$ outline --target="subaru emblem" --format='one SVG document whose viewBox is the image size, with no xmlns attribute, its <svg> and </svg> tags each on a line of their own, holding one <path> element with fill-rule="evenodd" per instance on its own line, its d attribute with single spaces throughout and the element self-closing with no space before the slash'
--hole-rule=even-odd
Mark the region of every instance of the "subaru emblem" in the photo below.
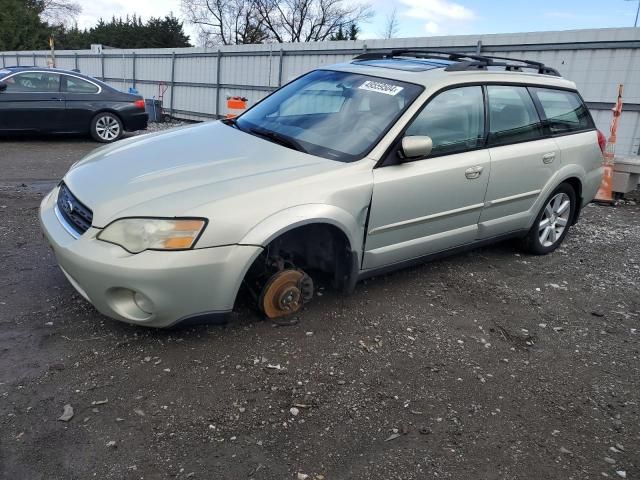
<svg viewBox="0 0 640 480">
<path fill-rule="evenodd" d="M 71 201 L 67 201 L 68 212 L 71 213 L 75 212 L 74 211 L 74 206 L 72 202 Z"/>
</svg>

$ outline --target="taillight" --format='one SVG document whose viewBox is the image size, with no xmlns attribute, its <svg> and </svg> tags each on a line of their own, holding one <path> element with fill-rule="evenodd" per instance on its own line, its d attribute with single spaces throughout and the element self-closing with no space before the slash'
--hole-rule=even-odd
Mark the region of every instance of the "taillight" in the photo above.
<svg viewBox="0 0 640 480">
<path fill-rule="evenodd" d="M 134 106 L 141 109 L 145 109 L 145 102 L 143 99 L 139 99 L 134 102 Z"/>
<path fill-rule="evenodd" d="M 603 154 L 605 153 L 607 142 L 607 140 L 604 134 L 599 130 L 597 130 L 598 140 L 599 146 Z"/>
</svg>

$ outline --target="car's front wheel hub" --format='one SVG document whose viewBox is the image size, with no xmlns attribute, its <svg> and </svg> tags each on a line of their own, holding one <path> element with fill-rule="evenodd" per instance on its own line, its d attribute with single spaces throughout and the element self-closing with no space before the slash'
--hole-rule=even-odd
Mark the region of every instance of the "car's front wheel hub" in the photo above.
<svg viewBox="0 0 640 480">
<path fill-rule="evenodd" d="M 267 282 L 261 293 L 259 301 L 259 306 L 268 318 L 273 319 L 289 315 L 298 311 L 302 305 L 311 299 L 313 295 L 313 281 L 304 271 L 297 269 L 285 269 L 274 274 Z"/>
</svg>

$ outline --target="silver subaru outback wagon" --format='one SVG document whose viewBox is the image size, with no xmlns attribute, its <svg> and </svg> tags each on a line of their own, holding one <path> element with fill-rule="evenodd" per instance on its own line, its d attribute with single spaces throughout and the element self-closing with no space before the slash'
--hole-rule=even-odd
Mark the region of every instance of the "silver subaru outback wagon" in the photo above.
<svg viewBox="0 0 640 480">
<path fill-rule="evenodd" d="M 314 296 L 314 279 L 325 278 L 337 288 L 350 293 L 358 279 L 508 237 L 521 237 L 527 252 L 546 255 L 559 247 L 583 207 L 594 198 L 601 180 L 604 142 L 574 84 L 539 62 L 418 50 L 361 55 L 349 63 L 325 67 L 303 75 L 261 101 L 236 119 L 217 121 L 124 140 L 96 150 L 72 166 L 57 187 L 43 199 L 40 212 L 41 225 L 64 273 L 76 290 L 106 316 L 136 324 L 163 328 L 187 320 L 206 320 L 231 311 L 241 286 L 247 287 L 262 312 L 270 319 L 292 314 Z"/>
</svg>

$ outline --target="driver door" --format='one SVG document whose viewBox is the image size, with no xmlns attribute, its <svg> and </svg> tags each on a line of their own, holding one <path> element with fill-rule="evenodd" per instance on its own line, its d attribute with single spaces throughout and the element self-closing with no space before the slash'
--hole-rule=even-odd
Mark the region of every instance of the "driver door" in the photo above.
<svg viewBox="0 0 640 480">
<path fill-rule="evenodd" d="M 482 211 L 489 178 L 490 158 L 485 145 L 485 120 L 482 86 L 468 86 L 446 90 L 432 98 L 406 129 L 404 136 L 430 136 L 433 142 L 433 149 L 428 156 L 399 162 L 396 156 L 401 144 L 400 138 L 382 167 L 374 169 L 374 187 L 362 269 L 371 269 L 385 266 L 453 248 L 472 242 L 478 238 L 478 222 Z"/>
<path fill-rule="evenodd" d="M 8 87 L 0 95 L 0 129 L 7 131 L 44 131 L 55 130 L 64 114 L 65 103 L 60 92 L 60 75 L 56 73 L 41 71 L 35 72 L 25 72 L 6 77 L 2 80 Z"/>
</svg>

